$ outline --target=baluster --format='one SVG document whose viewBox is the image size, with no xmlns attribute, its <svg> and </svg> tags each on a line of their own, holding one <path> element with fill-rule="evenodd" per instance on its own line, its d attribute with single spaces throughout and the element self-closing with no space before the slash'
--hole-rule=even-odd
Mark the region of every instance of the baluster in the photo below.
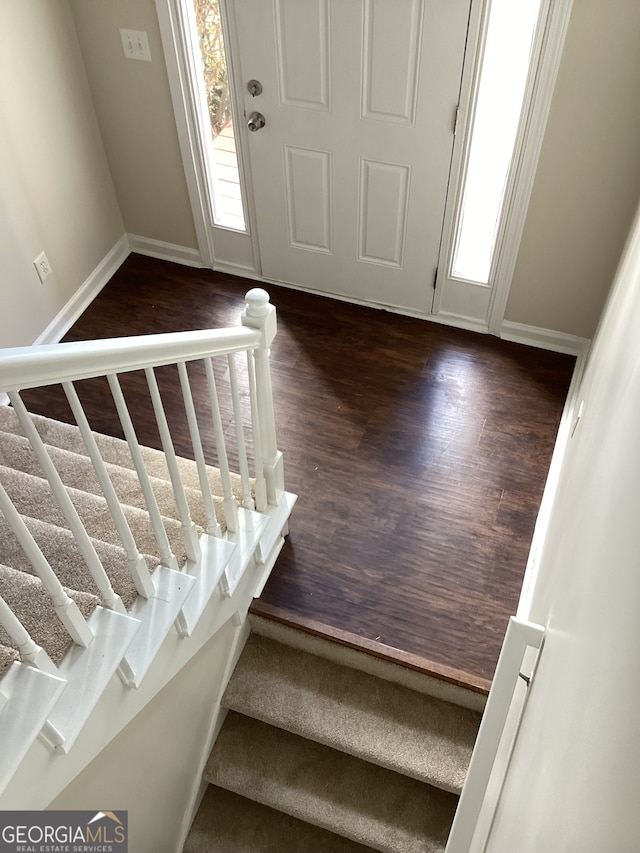
<svg viewBox="0 0 640 853">
<path fill-rule="evenodd" d="M 256 510 L 265 511 L 267 507 L 266 486 L 262 453 L 262 447 L 261 428 L 257 395 L 254 356 L 253 351 L 247 350 L 247 359 L 252 425 L 254 453 Z"/>
<path fill-rule="evenodd" d="M 223 491 L 225 517 L 228 531 L 234 534 L 238 529 L 238 508 L 232 487 L 224 434 L 213 367 L 211 358 L 205 358 L 205 366 L 214 430 L 218 456 L 218 463 L 221 475 Z"/>
<path fill-rule="evenodd" d="M 23 429 L 40 464 L 63 514 L 66 520 L 100 594 L 101 600 L 105 607 L 124 614 L 126 610 L 119 596 L 114 590 L 98 555 L 79 515 L 68 494 L 64 485 L 18 392 L 9 392 L 9 397 Z"/>
<path fill-rule="evenodd" d="M 108 474 L 78 395 L 72 383 L 64 382 L 63 387 L 93 466 L 99 483 L 112 516 L 120 540 L 127 556 L 127 565 L 138 594 L 145 598 L 151 597 L 155 591 L 152 579 L 143 556 L 139 551 L 117 495 Z"/>
<path fill-rule="evenodd" d="M 85 648 L 90 645 L 93 639 L 93 633 L 76 604 L 65 592 L 60 582 L 11 501 L 3 486 L 0 483 L 0 510 L 11 528 L 30 561 L 35 571 L 52 600 L 56 613 L 67 631 L 75 643 Z"/>
<path fill-rule="evenodd" d="M 175 452 L 154 371 L 150 368 L 145 368 L 145 373 L 151 396 L 153 406 L 168 469 L 181 522 L 187 558 L 196 562 L 200 556 L 200 550 L 196 527 L 192 521 L 182 481 L 180 475 Z"/>
<path fill-rule="evenodd" d="M 217 536 L 221 536 L 221 529 L 216 518 L 202 445 L 186 365 L 184 362 L 178 362 L 178 369 L 193 450 L 197 467 L 200 484 L 208 524 L 206 532 Z"/>
<path fill-rule="evenodd" d="M 228 357 L 230 384 L 236 433 L 243 499 L 243 506 L 248 509 L 254 509 L 254 504 L 251 492 L 249 473 L 241 410 L 235 361 L 235 354 L 231 353 Z"/>
<path fill-rule="evenodd" d="M 149 515 L 152 528 L 158 546 L 161 563 L 167 568 L 178 569 L 177 559 L 172 551 L 153 489 L 144 462 L 133 424 L 128 409 L 117 375 L 111 373 L 107 378 L 124 433 L 138 478 Z"/>
<path fill-rule="evenodd" d="M 257 398 L 260 415 L 263 460 L 268 502 L 272 504 L 278 503 L 278 494 L 284 491 L 284 474 L 282 453 L 277 449 L 276 434 L 269 355 L 269 348 L 275 337 L 277 328 L 275 308 L 269 302 L 269 294 L 261 288 L 254 288 L 245 295 L 246 306 L 241 317 L 242 325 L 259 330 L 262 335 L 262 342 L 254 352 L 256 366 Z"/>
<path fill-rule="evenodd" d="M 21 661 L 51 675 L 59 675 L 58 670 L 44 649 L 35 642 L 0 594 L 0 625 L 7 633 L 15 644 L 20 654 Z"/>
</svg>

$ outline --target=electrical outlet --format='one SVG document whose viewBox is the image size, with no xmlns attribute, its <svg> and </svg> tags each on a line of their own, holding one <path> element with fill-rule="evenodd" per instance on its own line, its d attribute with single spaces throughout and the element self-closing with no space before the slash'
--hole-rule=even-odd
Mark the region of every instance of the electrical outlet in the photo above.
<svg viewBox="0 0 640 853">
<path fill-rule="evenodd" d="M 147 32 L 119 28 L 125 58 L 130 59 L 151 62 L 151 57 Z"/>
<path fill-rule="evenodd" d="M 33 262 L 41 282 L 44 283 L 47 278 L 51 275 L 52 269 L 44 250 Z"/>
</svg>

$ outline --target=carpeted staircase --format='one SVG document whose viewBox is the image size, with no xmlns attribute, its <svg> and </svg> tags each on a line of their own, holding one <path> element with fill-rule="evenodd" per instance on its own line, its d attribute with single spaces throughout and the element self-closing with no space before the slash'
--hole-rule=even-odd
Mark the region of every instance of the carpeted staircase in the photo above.
<svg viewBox="0 0 640 853">
<path fill-rule="evenodd" d="M 478 730 L 484 697 L 278 623 L 251 615 L 251 634 L 222 700 L 228 713 L 205 768 L 204 779 L 210 783 L 184 848 L 184 853 L 362 853 L 373 850 L 389 853 L 430 853 L 443 852 Z"/>
<path fill-rule="evenodd" d="M 0 481 L 36 542 L 67 592 L 87 619 L 100 602 L 98 591 L 79 549 L 13 409 L 0 405 Z M 137 597 L 136 587 L 127 569 L 127 559 L 78 428 L 33 414 L 32 419 L 80 517 L 115 591 L 128 611 Z M 0 593 L 38 645 L 42 646 L 55 664 L 59 664 L 73 642 L 57 616 L 40 580 L 35 575 L 30 562 L 4 517 L 0 513 Z M 150 572 L 160 565 L 157 546 L 136 472 L 126 442 L 116 438 L 95 434 L 96 441 L 132 532 Z M 184 564 L 186 556 L 179 518 L 163 452 L 141 448 L 170 545 L 179 566 Z M 195 462 L 179 459 L 179 465 L 193 520 L 201 530 L 206 522 Z M 0 678 L 18 657 L 11 638 L 0 628 Z M 217 519 L 224 531 L 222 488 L 218 470 L 210 467 L 209 475 Z M 234 489 L 241 495 L 239 478 L 234 478 Z"/>
<path fill-rule="evenodd" d="M 484 697 L 272 621 L 251 616 L 251 633 L 222 701 L 228 712 L 203 773 L 209 785 L 184 848 L 185 853 L 360 853 L 372 850 L 390 853 L 441 853 L 444 849 L 478 729 Z M 13 409 L 0 406 L 0 481 L 57 576 L 86 619 L 100 605 L 99 592 Z M 77 427 L 33 415 L 33 421 L 98 554 L 115 592 L 127 610 L 136 606 L 137 593 L 118 534 Z M 0 513 L 0 594 L 55 665 L 61 662 L 73 644 L 7 521 Z M 158 548 L 126 441 L 95 434 L 96 442 L 149 572 L 161 572 Z M 181 567 L 187 553 L 163 452 L 141 448 L 170 545 Z M 193 520 L 201 531 L 206 523 L 195 462 L 178 460 Z M 0 678 L 19 657 L 10 637 L 0 629 Z M 217 520 L 224 527 L 219 471 L 210 468 L 209 475 Z M 234 477 L 234 495 L 241 502 L 241 483 Z"/>
</svg>

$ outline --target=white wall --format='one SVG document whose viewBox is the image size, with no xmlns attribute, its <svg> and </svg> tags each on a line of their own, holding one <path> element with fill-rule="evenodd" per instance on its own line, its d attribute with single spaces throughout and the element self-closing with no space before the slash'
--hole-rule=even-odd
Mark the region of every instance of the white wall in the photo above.
<svg viewBox="0 0 640 853">
<path fill-rule="evenodd" d="M 630 853 L 639 847 L 640 740 L 637 735 L 640 682 L 637 677 L 640 651 L 640 547 L 638 513 L 640 506 L 640 447 L 637 418 L 640 411 L 640 214 L 589 360 L 579 398 L 584 400 L 584 413 L 566 452 L 533 598 L 531 618 L 547 626 L 547 634 L 537 674 L 533 682 L 487 850 L 491 853 L 539 853 L 546 850 L 567 853 Z"/>
<path fill-rule="evenodd" d="M 221 686 L 236 630 L 230 620 L 82 772 L 49 805 L 49 809 L 128 810 L 129 848 L 133 853 L 167 853 L 178 850 L 183 822 L 190 803 L 192 788 L 202 761 L 210 723 L 220 697 Z"/>
<path fill-rule="evenodd" d="M 75 31 L 67 0 L 4 0 L 0 5 L 0 32 L 3 36 L 0 57 L 0 339 L 1 346 L 29 345 L 38 337 L 123 235 L 124 230 L 89 91 Z M 31 261 L 44 249 L 55 273 L 41 286 Z"/>
<path fill-rule="evenodd" d="M 125 226 L 128 233 L 196 249 L 197 241 L 182 163 L 154 0 L 70 0 L 94 103 Z M 148 35 L 152 62 L 126 60 L 123 54 L 119 28 L 145 31 Z"/>
</svg>

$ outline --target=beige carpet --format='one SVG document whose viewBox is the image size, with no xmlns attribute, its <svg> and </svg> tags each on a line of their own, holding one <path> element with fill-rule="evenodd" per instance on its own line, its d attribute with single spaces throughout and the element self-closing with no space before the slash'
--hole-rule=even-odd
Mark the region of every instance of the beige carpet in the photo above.
<svg viewBox="0 0 640 853">
<path fill-rule="evenodd" d="M 190 832 L 184 853 L 373 853 L 373 848 L 364 846 L 295 818 L 214 786 L 209 786 Z"/>
<path fill-rule="evenodd" d="M 12 663 L 19 660 L 19 653 L 14 649 L 1 644 L 0 645 L 0 677 L 9 669 Z"/>
<path fill-rule="evenodd" d="M 0 480 L 31 534 L 61 582 L 86 617 L 100 603 L 96 586 L 60 508 L 13 410 L 0 405 Z M 120 596 L 126 608 L 130 608 L 138 595 L 128 569 L 126 555 L 78 428 L 35 415 L 32 419 L 79 515 L 116 593 Z M 0 513 L 0 591 L 36 642 L 44 648 L 55 663 L 59 663 L 72 642 L 9 524 Z M 108 473 L 136 542 L 151 573 L 160 563 L 159 550 L 127 444 L 121 440 L 95 434 Z M 145 462 L 170 545 L 180 565 L 184 565 L 186 554 L 182 530 L 163 453 L 144 448 Z M 207 524 L 195 463 L 180 459 L 179 466 L 187 485 L 186 492 L 193 519 L 200 530 Z M 0 677 L 16 658 L 15 645 L 6 632 L 0 630 Z M 221 482 L 218 470 L 211 468 L 207 472 L 212 486 L 217 517 L 224 531 Z M 234 479 L 235 492 L 240 493 L 239 478 Z"/>
<path fill-rule="evenodd" d="M 62 625 L 58 622 L 50 598 L 39 579 L 0 564 L 0 595 L 4 599 L 37 644 L 45 649 L 53 662 L 59 664 L 72 641 Z M 67 594 L 74 600 L 86 620 L 99 603 L 98 597 L 88 593 L 66 589 Z M 13 645 L 11 638 L 0 627 L 0 643 L 9 646 Z"/>
<path fill-rule="evenodd" d="M 411 674 L 415 690 L 403 684 L 402 667 L 385 666 L 384 676 L 371 674 L 368 661 L 335 662 L 325 640 L 318 640 L 319 655 L 309 652 L 309 634 L 252 617 L 252 632 L 222 700 L 229 712 L 206 765 L 204 777 L 214 788 L 203 801 L 184 849 L 185 853 L 204 851 L 313 851 L 302 832 L 323 830 L 323 850 L 376 850 L 385 853 L 443 853 L 480 720 L 479 712 L 431 695 L 432 680 Z M 229 808 L 238 816 L 234 824 L 219 811 Z"/>
</svg>

